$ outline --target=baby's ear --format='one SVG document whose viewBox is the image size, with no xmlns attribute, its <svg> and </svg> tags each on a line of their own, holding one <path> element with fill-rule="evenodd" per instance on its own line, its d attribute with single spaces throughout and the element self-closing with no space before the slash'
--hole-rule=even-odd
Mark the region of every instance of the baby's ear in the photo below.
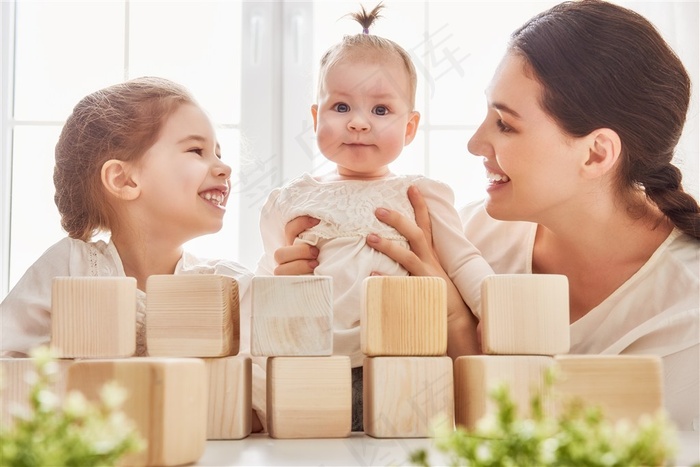
<svg viewBox="0 0 700 467">
<path fill-rule="evenodd" d="M 416 111 L 412 111 L 409 117 L 406 128 L 404 145 L 406 146 L 412 142 L 416 135 L 420 119 L 420 113 Z"/>
<path fill-rule="evenodd" d="M 597 178 L 610 172 L 616 165 L 621 153 L 621 141 L 619 135 L 614 130 L 607 128 L 602 128 L 594 131 L 585 138 L 588 140 L 588 152 L 583 165 L 582 170 L 588 178 Z"/>
<path fill-rule="evenodd" d="M 130 172 L 131 165 L 125 161 L 111 159 L 104 163 L 101 170 L 101 181 L 108 193 L 121 200 L 132 200 L 138 198 L 140 192 L 140 188 L 131 177 Z"/>
<path fill-rule="evenodd" d="M 314 103 L 311 107 L 311 111 L 313 119 L 313 122 L 314 132 L 316 132 L 317 128 L 318 108 L 318 105 Z"/>
</svg>

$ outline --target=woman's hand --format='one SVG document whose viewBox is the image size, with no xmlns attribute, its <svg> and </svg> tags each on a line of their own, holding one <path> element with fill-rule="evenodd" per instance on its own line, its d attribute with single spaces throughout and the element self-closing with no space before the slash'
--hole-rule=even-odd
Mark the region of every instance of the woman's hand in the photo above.
<svg viewBox="0 0 700 467">
<path fill-rule="evenodd" d="M 424 199 L 417 187 L 411 186 L 408 190 L 408 197 L 415 211 L 415 221 L 406 217 L 395 211 L 380 208 L 376 210 L 375 215 L 381 221 L 393 227 L 407 239 L 410 246 L 410 250 L 402 247 L 396 243 L 382 238 L 375 234 L 368 235 L 367 242 L 371 247 L 383 253 L 403 266 L 413 276 L 436 276 L 447 278 L 447 275 L 441 265 L 433 248 L 432 230 L 429 211 Z"/>
<path fill-rule="evenodd" d="M 274 258 L 278 265 L 274 271 L 274 275 L 300 275 L 312 273 L 318 265 L 317 259 L 319 252 L 318 248 L 304 243 L 293 245 L 295 239 L 303 232 L 317 225 L 320 221 L 317 219 L 307 216 L 300 216 L 287 223 L 285 227 L 285 234 L 286 246 L 277 249 L 274 254 Z"/>
<path fill-rule="evenodd" d="M 480 354 L 480 345 L 477 338 L 477 326 L 478 322 L 465 303 L 454 284 L 441 265 L 434 249 L 430 216 L 427 205 L 420 191 L 412 185 L 408 191 L 408 197 L 415 211 L 415 222 L 394 211 L 378 208 L 375 214 L 379 220 L 393 227 L 407 239 L 410 246 L 410 251 L 389 240 L 384 239 L 372 233 L 367 238 L 368 245 L 385 254 L 403 266 L 412 276 L 432 276 L 444 278 L 447 286 L 448 324 L 448 353 L 453 359 L 461 355 Z"/>
</svg>

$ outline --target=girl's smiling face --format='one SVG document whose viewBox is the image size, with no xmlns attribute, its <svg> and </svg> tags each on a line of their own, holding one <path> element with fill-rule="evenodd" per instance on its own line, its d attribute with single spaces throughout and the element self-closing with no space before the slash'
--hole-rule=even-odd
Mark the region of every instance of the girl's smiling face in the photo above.
<svg viewBox="0 0 700 467">
<path fill-rule="evenodd" d="M 220 230 L 223 224 L 223 217 L 230 190 L 231 168 L 222 161 L 220 149 L 212 123 L 203 111 L 195 105 L 183 104 L 163 124 L 158 139 L 146 152 L 136 166 L 135 174 L 141 189 L 139 198 L 148 214 L 148 220 L 161 230 L 168 229 L 175 236 L 186 239 Z"/>
<path fill-rule="evenodd" d="M 584 138 L 569 137 L 542 108 L 540 102 L 542 87 L 529 71 L 526 61 L 520 56 L 511 52 L 503 58 L 486 92 L 488 111 L 484 120 L 468 143 L 468 149 L 472 154 L 484 157 L 484 163 L 490 183 L 487 189 L 486 209 L 493 218 L 504 220 L 525 220 L 540 223 L 550 216 L 561 215 L 576 204 L 581 182 L 579 166 L 582 157 L 586 155 Z"/>
</svg>

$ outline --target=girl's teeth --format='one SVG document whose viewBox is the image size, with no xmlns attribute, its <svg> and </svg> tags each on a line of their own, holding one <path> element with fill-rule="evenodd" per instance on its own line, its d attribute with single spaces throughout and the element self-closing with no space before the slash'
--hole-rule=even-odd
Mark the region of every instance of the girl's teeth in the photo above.
<svg viewBox="0 0 700 467">
<path fill-rule="evenodd" d="M 221 205 L 223 202 L 224 197 L 222 194 L 218 193 L 207 192 L 202 194 L 201 193 L 201 197 L 206 200 L 212 202 L 217 205 Z"/>
<path fill-rule="evenodd" d="M 510 179 L 507 175 L 503 174 L 504 175 L 487 172 L 487 179 L 492 182 L 497 181 L 504 182 L 508 182 Z"/>
</svg>

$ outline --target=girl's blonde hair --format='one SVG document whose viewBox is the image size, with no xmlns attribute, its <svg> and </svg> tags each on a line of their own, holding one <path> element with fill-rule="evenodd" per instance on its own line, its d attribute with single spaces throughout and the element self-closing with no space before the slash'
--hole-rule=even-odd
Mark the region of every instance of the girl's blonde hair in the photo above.
<svg viewBox="0 0 700 467">
<path fill-rule="evenodd" d="M 155 142 L 166 119 L 182 104 L 198 104 L 187 89 L 169 80 L 152 77 L 143 77 L 108 87 L 84 97 L 74 108 L 63 128 L 55 149 L 54 183 L 56 190 L 54 199 L 61 216 L 61 224 L 71 238 L 88 241 L 97 233 L 110 231 L 114 216 L 106 197 L 101 180 L 102 165 L 109 160 L 138 161 Z"/>
<path fill-rule="evenodd" d="M 368 13 L 362 5 L 360 12 L 348 14 L 363 27 L 363 33 L 344 36 L 342 41 L 329 48 L 322 57 L 320 62 L 319 89 L 322 89 L 325 75 L 338 61 L 350 57 L 360 57 L 365 58 L 373 52 L 398 59 L 402 62 L 409 76 L 410 90 L 408 98 L 412 111 L 414 107 L 417 83 L 417 76 L 415 67 L 410 56 L 406 50 L 395 42 L 385 38 L 369 34 L 369 29 L 380 16 L 379 12 L 384 8 L 381 2 L 372 10 Z"/>
</svg>

